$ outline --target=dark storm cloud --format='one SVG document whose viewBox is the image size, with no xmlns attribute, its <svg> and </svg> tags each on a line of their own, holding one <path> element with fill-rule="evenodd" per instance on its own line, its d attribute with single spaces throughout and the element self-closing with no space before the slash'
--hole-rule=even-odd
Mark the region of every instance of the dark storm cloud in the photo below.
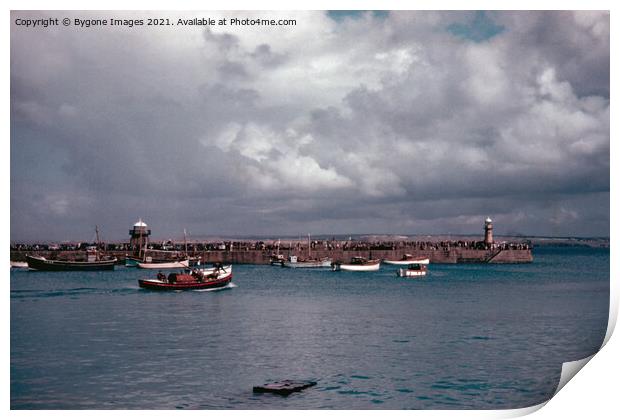
<svg viewBox="0 0 620 420">
<path fill-rule="evenodd" d="M 278 66 L 286 62 L 286 55 L 282 54 L 274 53 L 271 48 L 268 44 L 261 44 L 256 47 L 254 51 L 250 55 L 264 66 L 267 67 L 273 67 Z"/>
<path fill-rule="evenodd" d="M 500 233 L 603 235 L 609 232 L 609 14 L 586 12 L 491 12 L 481 17 L 473 12 L 392 12 L 378 16 L 369 12 L 336 21 L 323 12 L 297 12 L 298 26 L 290 28 L 187 29 L 97 28 L 85 32 L 70 27 L 31 32 L 12 26 L 11 40 L 11 240 L 83 239 L 97 223 L 114 239 L 123 239 L 129 226 L 140 216 L 150 224 L 156 237 L 179 236 L 184 228 L 195 234 L 270 234 L 384 232 L 478 232 L 484 217 L 492 216 Z M 476 38 L 447 29 L 466 26 Z M 54 13 L 13 12 L 35 17 Z"/>
<path fill-rule="evenodd" d="M 572 12 L 561 11 L 559 12 L 521 12 L 501 13 L 496 16 L 498 22 L 507 25 L 518 41 L 513 43 L 513 52 L 524 58 L 530 57 L 548 62 L 553 65 L 560 79 L 568 82 L 578 96 L 599 95 L 609 99 L 610 58 L 609 53 L 609 16 L 604 13 L 593 11 Z"/>
</svg>

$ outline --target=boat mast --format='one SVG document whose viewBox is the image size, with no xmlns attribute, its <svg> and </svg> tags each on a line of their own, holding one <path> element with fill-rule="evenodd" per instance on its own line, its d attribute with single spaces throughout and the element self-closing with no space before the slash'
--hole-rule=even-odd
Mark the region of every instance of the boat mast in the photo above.
<svg viewBox="0 0 620 420">
<path fill-rule="evenodd" d="M 310 235 L 308 232 L 308 257 L 309 261 L 311 259 L 310 246 L 311 245 L 310 240 Z"/>
<path fill-rule="evenodd" d="M 186 229 L 184 229 L 184 240 L 185 252 L 185 256 L 188 257 L 188 251 L 187 238 Z"/>
<path fill-rule="evenodd" d="M 140 229 L 139 232 L 139 249 L 138 258 L 141 259 L 142 259 L 142 229 Z M 139 220 L 141 221 L 141 217 Z"/>
<path fill-rule="evenodd" d="M 98 227 L 96 224 L 96 244 L 96 259 L 98 262 L 99 258 L 99 251 L 100 243 Z"/>
</svg>

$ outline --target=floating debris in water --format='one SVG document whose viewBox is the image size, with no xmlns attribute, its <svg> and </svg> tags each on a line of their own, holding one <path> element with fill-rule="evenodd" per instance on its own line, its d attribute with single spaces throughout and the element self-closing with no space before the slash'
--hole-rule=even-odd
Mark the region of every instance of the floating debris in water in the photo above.
<svg viewBox="0 0 620 420">
<path fill-rule="evenodd" d="M 253 393 L 265 393 L 267 392 L 287 396 L 293 392 L 297 392 L 317 384 L 316 382 L 310 381 L 283 380 L 277 382 L 267 383 L 261 386 L 253 386 Z"/>
</svg>

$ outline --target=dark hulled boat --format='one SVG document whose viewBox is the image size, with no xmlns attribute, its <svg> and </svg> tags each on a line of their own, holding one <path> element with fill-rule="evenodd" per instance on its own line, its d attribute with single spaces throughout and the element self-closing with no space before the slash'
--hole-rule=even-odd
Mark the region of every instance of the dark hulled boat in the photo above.
<svg viewBox="0 0 620 420">
<path fill-rule="evenodd" d="M 50 260 L 43 257 L 26 255 L 29 270 L 48 271 L 90 271 L 113 270 L 116 262 L 116 258 L 92 261 L 76 261 L 54 260 Z"/>
<path fill-rule="evenodd" d="M 96 246 L 92 246 L 87 249 L 87 261 L 53 260 L 43 257 L 26 255 L 29 270 L 48 271 L 90 271 L 113 270 L 117 259 L 113 257 L 101 257 L 99 251 L 100 244 L 98 226 L 95 227 L 96 239 Z"/>
</svg>

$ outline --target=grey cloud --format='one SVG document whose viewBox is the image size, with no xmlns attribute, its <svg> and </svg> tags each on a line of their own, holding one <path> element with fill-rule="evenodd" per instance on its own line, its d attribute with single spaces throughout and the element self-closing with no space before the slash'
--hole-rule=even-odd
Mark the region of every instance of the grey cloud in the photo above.
<svg viewBox="0 0 620 420">
<path fill-rule="evenodd" d="M 215 43 L 222 53 L 226 54 L 233 50 L 239 48 L 239 38 L 229 33 L 213 33 L 213 31 L 208 28 L 204 30 L 204 39 L 209 43 Z"/>
<path fill-rule="evenodd" d="M 227 61 L 218 66 L 218 70 L 220 73 L 222 78 L 227 78 L 231 80 L 236 78 L 243 79 L 248 77 L 248 73 L 242 63 Z"/>
<path fill-rule="evenodd" d="M 91 31 L 28 32 L 12 26 L 11 44 L 11 239 L 35 240 L 41 235 L 54 239 L 78 238 L 96 222 L 120 240 L 136 217 L 144 217 L 158 235 L 173 235 L 185 228 L 196 233 L 263 234 L 395 232 L 477 232 L 483 217 L 494 217 L 499 232 L 571 234 L 609 234 L 609 16 L 552 12 L 496 12 L 489 16 L 506 30 L 479 44 L 456 37 L 444 29 L 451 23 L 470 19 L 457 12 L 391 12 L 387 18 L 332 21 L 309 11 L 304 19 L 320 26 L 273 33 L 205 30 L 197 37 L 140 30 L 117 32 L 106 29 Z"/>
<path fill-rule="evenodd" d="M 250 55 L 264 66 L 267 67 L 275 67 L 285 63 L 287 58 L 285 54 L 276 53 L 272 51 L 271 47 L 267 44 L 259 44 L 256 48 Z"/>
<path fill-rule="evenodd" d="M 605 11 L 590 11 L 576 12 L 564 11 L 548 12 L 505 12 L 497 14 L 496 19 L 509 27 L 513 34 L 511 46 L 515 54 L 525 60 L 535 56 L 553 63 L 561 79 L 568 79 L 578 96 L 600 95 L 609 98 L 610 61 L 609 56 L 609 13 Z"/>
</svg>

